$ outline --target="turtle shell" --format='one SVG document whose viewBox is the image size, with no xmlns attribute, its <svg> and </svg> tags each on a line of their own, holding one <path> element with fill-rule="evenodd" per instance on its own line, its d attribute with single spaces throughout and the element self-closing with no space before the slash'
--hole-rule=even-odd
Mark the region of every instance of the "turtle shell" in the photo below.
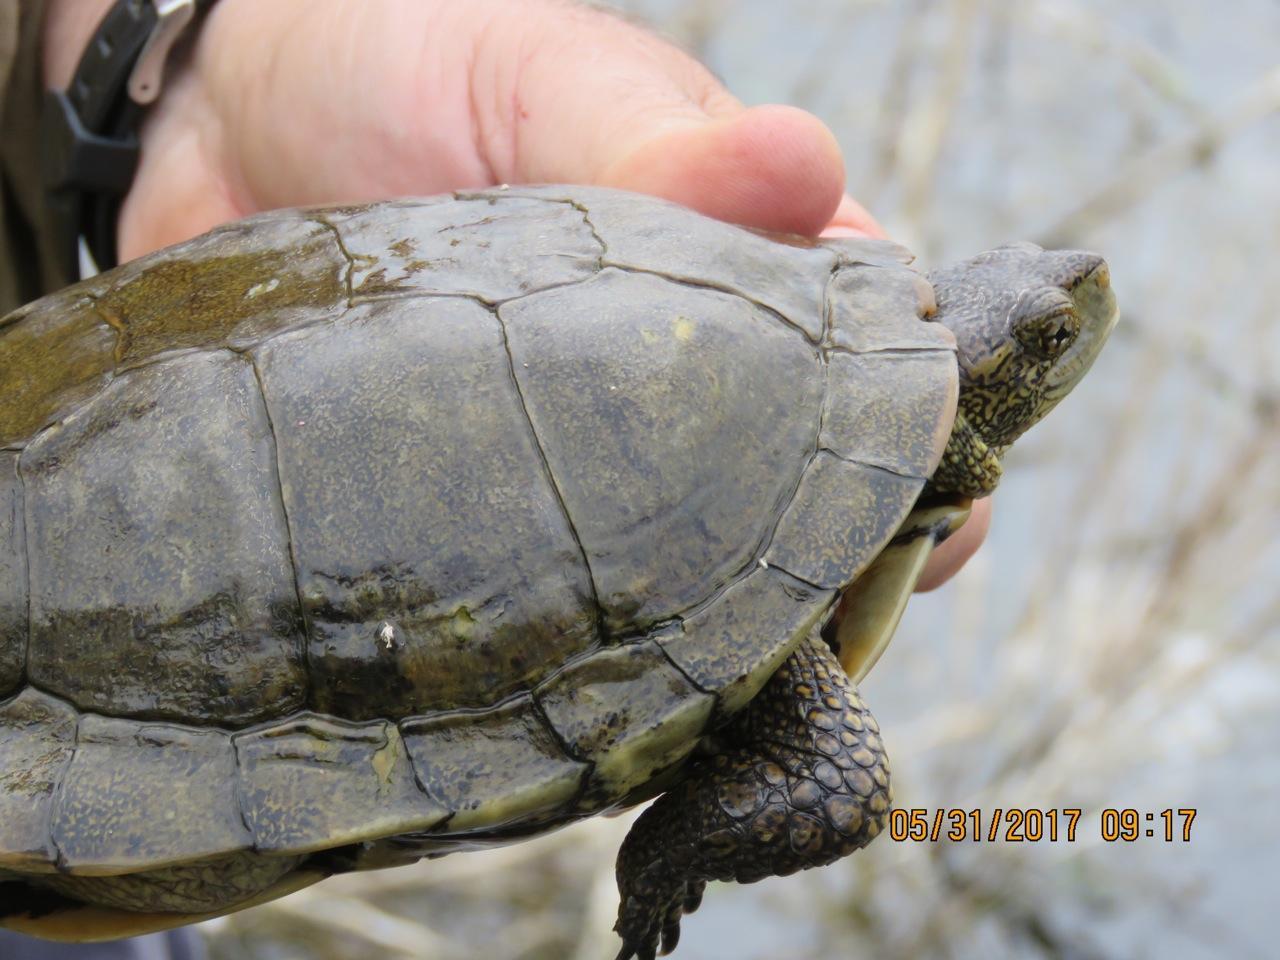
<svg viewBox="0 0 1280 960">
<path fill-rule="evenodd" d="M 43 298 L 0 321 L 0 880 L 30 877 L 87 900 L 127 909 L 146 902 L 125 875 L 177 876 L 154 909 L 200 912 L 253 896 L 321 851 L 408 834 L 438 842 L 541 828 L 617 804 L 683 759 L 706 729 L 743 706 L 892 536 L 938 461 L 953 419 L 958 379 L 950 333 L 925 318 L 932 294 L 899 247 L 876 241 L 810 242 L 759 235 L 648 197 L 581 187 L 538 187 L 255 216 Z"/>
</svg>

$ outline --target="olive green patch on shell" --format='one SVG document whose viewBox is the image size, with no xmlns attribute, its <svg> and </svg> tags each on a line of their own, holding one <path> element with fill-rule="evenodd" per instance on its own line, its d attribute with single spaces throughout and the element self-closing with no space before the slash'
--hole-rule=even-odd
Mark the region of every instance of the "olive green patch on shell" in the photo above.
<svg viewBox="0 0 1280 960">
<path fill-rule="evenodd" d="M 270 213 L 220 227 L 204 235 L 123 266 L 98 280 L 97 313 L 120 333 L 115 357 L 125 367 L 169 351 L 252 343 L 262 337 L 336 316 L 346 307 L 346 261 L 331 229 L 296 210 Z"/>
<path fill-rule="evenodd" d="M 593 761 L 592 785 L 605 796 L 613 799 L 649 780 L 656 773 L 681 760 L 691 750 L 708 723 L 715 701 L 713 696 L 701 692 L 668 661 L 654 641 L 648 640 L 598 652 L 569 666 L 535 690 L 536 699 L 559 736 L 576 755 Z"/>
<path fill-rule="evenodd" d="M 402 721 L 401 731 L 418 777 L 434 798 L 454 814 L 442 829 L 446 833 L 495 828 L 509 823 L 532 821 L 563 809 L 580 790 L 589 766 L 567 756 L 559 742 L 538 713 L 528 694 L 487 711 L 461 711 Z"/>
<path fill-rule="evenodd" d="M 57 856 L 49 831 L 56 789 L 74 749 L 78 716 L 69 704 L 28 687 L 16 697 L 0 705 L 0 867 L 37 872 L 52 870 Z"/>
<path fill-rule="evenodd" d="M 900 476 L 879 468 L 840 459 L 828 451 L 820 451 L 805 472 L 795 496 L 783 516 L 764 560 L 816 586 L 841 589 L 860 573 L 893 534 L 923 488 L 924 480 Z"/>
<path fill-rule="evenodd" d="M 796 331 L 739 297 L 610 269 L 587 282 L 534 295 L 499 307 L 527 410 L 586 554 L 610 630 L 623 633 L 678 614 L 704 600 L 753 561 L 787 499 L 816 437 L 824 372 L 815 351 Z"/>
<path fill-rule="evenodd" d="M 427 294 L 466 294 L 494 302 L 522 295 L 545 287 L 584 279 L 598 270 L 601 249 L 579 211 L 567 205 L 498 195 L 491 199 L 424 204 L 414 200 L 379 204 L 354 213 L 329 212 L 322 215 L 338 231 L 344 248 L 352 256 L 351 291 L 353 301 Z"/>
<path fill-rule="evenodd" d="M 694 283 L 722 287 L 777 312 L 816 341 L 822 336 L 822 307 L 825 281 L 838 260 L 835 254 L 813 241 L 792 246 L 748 229 L 712 219 L 665 200 L 587 187 L 517 187 L 502 191 L 489 191 L 490 196 L 530 196 L 567 201 L 580 205 L 605 247 L 603 264 L 652 272 Z"/>
<path fill-rule="evenodd" d="M 702 689 L 719 694 L 719 711 L 731 714 L 743 708 L 754 697 L 794 647 L 818 621 L 834 597 L 834 591 L 817 589 L 777 569 L 757 567 L 699 612 L 684 619 L 678 630 L 657 635 L 657 641 L 671 660 Z"/>
<path fill-rule="evenodd" d="M 350 719 L 397 718 L 460 706 L 483 707 L 534 684 L 567 658 L 595 643 L 595 613 L 588 570 L 548 477 L 540 470 L 541 458 L 514 384 L 497 317 L 473 301 L 457 298 L 425 298 L 364 305 L 333 325 L 274 338 L 255 353 L 278 442 L 279 470 L 310 639 L 313 708 Z"/>
<path fill-rule="evenodd" d="M 98 391 L 107 382 L 115 365 L 116 332 L 101 319 L 82 283 L 43 298 L 12 313 L 0 321 L 0 369 L 4 374 L 4 387 L 0 392 L 0 445 L 24 443 L 40 429 Z"/>
<path fill-rule="evenodd" d="M 300 707 L 306 682 L 284 520 L 279 501 L 270 428 L 251 367 L 242 357 L 222 351 L 183 355 L 123 374 L 64 423 L 43 433 L 20 456 L 27 506 L 32 619 L 28 671 L 32 682 L 84 709 L 109 714 L 233 725 L 292 712 Z"/>
<path fill-rule="evenodd" d="M 831 279 L 828 294 L 830 328 L 828 334 L 830 344 L 856 353 L 895 349 L 955 349 L 954 337 L 943 324 L 919 322 L 934 305 L 932 288 L 923 276 L 906 266 L 857 266 L 842 267 Z"/>
<path fill-rule="evenodd" d="M 0 452 L 0 699 L 17 687 L 22 678 L 25 662 L 28 630 L 27 625 L 27 584 L 24 507 L 21 485 L 18 478 L 16 453 Z"/>
<path fill-rule="evenodd" d="M 300 854 L 403 832 L 431 829 L 449 813 L 420 790 L 404 744 L 395 725 L 385 722 L 356 725 L 338 723 L 308 714 L 273 727 L 235 735 L 234 742 L 239 763 L 243 814 L 259 853 Z"/>
<path fill-rule="evenodd" d="M 928 477 L 936 466 L 948 441 L 956 407 L 958 384 L 955 354 L 941 350 L 908 353 L 832 354 L 829 359 L 829 378 L 820 445 L 844 458 L 878 466 L 906 476 Z"/>
<path fill-rule="evenodd" d="M 65 773 L 50 829 L 64 868 L 82 875 L 116 874 L 166 866 L 249 848 L 252 839 L 241 820 L 235 793 L 235 759 L 228 733 L 216 730 L 198 730 L 155 722 L 142 722 L 87 714 L 80 719 L 74 758 Z"/>
</svg>

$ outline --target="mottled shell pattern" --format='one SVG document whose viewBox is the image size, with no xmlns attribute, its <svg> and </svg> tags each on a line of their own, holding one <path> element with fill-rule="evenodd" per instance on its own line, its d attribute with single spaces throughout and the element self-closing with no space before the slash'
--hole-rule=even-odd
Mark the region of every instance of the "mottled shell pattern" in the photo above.
<svg viewBox="0 0 1280 960">
<path fill-rule="evenodd" d="M 955 342 L 942 326 L 924 321 L 932 294 L 899 247 L 875 241 L 810 242 L 759 235 L 651 198 L 586 187 L 537 187 L 266 215 L 228 226 L 59 292 L 0 320 L 0 880 L 58 873 L 65 885 L 240 856 L 254 888 L 318 851 L 410 833 L 439 840 L 541 828 L 618 804 L 685 757 L 706 730 L 744 705 L 899 527 L 943 450 L 956 405 Z"/>
</svg>

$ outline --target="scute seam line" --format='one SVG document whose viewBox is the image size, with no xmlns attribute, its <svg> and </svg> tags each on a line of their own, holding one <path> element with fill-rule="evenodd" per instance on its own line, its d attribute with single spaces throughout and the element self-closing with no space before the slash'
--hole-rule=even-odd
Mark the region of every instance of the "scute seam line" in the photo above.
<svg viewBox="0 0 1280 960">
<path fill-rule="evenodd" d="M 143 710 L 131 713 L 110 712 L 97 708 L 81 706 L 64 693 L 55 691 L 28 676 L 24 680 L 23 688 L 35 691 L 67 705 L 79 714 L 97 716 L 110 719 L 128 720 L 141 724 L 157 724 L 199 731 L 212 731 L 225 732 L 228 736 L 270 727 L 290 719 L 306 711 L 300 710 L 282 717 L 273 717 L 250 721 L 244 727 L 229 727 L 185 717 L 180 718 L 159 713 L 152 710 Z"/>
<path fill-rule="evenodd" d="M 605 259 L 608 255 L 608 245 L 601 235 L 591 219 L 589 209 L 583 204 L 570 198 L 556 202 L 565 203 L 581 214 L 584 223 L 590 232 L 594 240 L 599 244 L 601 253 L 597 259 L 597 272 L 605 267 Z"/>
<path fill-rule="evenodd" d="M 601 603 L 597 582 L 586 550 L 566 503 L 559 483 L 553 473 L 541 440 L 536 431 L 516 370 L 506 325 L 497 308 L 490 310 L 498 325 L 512 383 L 532 440 L 553 493 L 563 515 L 572 538 L 580 553 L 588 578 L 591 594 L 591 600 L 596 616 L 596 634 L 603 640 L 608 640 L 606 613 Z"/>
<path fill-rule="evenodd" d="M 89 292 L 86 296 L 91 306 L 92 311 L 99 319 L 103 323 L 114 331 L 116 341 L 112 352 L 113 370 L 118 368 L 128 350 L 129 342 L 129 335 L 127 326 L 119 316 L 105 308 L 99 295 Z"/>
<path fill-rule="evenodd" d="M 493 205 L 505 199 L 517 199 L 551 205 L 563 205 L 568 206 L 580 213 L 593 238 L 599 245 L 603 254 L 607 254 L 607 245 L 590 219 L 589 211 L 583 204 L 566 197 L 534 196 L 521 191 L 521 185 L 517 185 L 513 190 L 508 191 L 491 188 L 476 190 L 456 190 L 451 193 L 455 201 L 486 201 Z"/>
<path fill-rule="evenodd" d="M 831 287 L 842 266 L 837 257 L 837 262 L 833 265 L 823 286 L 821 310 L 822 334 L 819 348 L 825 351 L 829 349 L 833 339 L 834 323 L 831 292 Z M 824 395 L 824 410 L 825 408 L 825 393 Z"/>
<path fill-rule="evenodd" d="M 22 550 L 25 610 L 25 639 L 21 670 L 18 683 L 15 689 L 19 693 L 29 677 L 29 667 L 33 642 L 34 627 L 33 620 L 31 562 L 32 539 L 30 532 L 30 520 L 26 487 L 21 468 L 22 450 L 14 457 L 14 471 L 18 492 L 21 498 L 22 534 Z"/>
<path fill-rule="evenodd" d="M 771 529 L 767 532 L 757 556 L 762 559 L 768 554 L 784 516 L 794 502 L 803 479 L 817 458 L 820 451 L 817 437 L 815 435 L 814 448 L 804 466 L 799 472 L 798 476 L 784 505 L 778 512 Z"/>
<path fill-rule="evenodd" d="M 477 293 L 471 292 L 439 291 L 405 289 L 357 295 L 353 294 L 349 297 L 348 304 L 350 308 L 387 302 L 404 301 L 420 299 L 458 299 L 475 301 L 485 308 L 491 307 L 495 302 Z"/>
<path fill-rule="evenodd" d="M 275 483 L 275 493 L 279 499 L 280 510 L 284 525 L 288 553 L 303 647 L 302 663 L 305 679 L 302 704 L 306 710 L 315 711 L 315 686 L 311 651 L 313 638 L 305 607 L 301 596 L 299 566 L 294 540 L 292 525 L 283 489 L 277 433 L 258 363 L 252 353 L 246 352 L 243 356 L 249 365 L 256 383 L 271 441 L 271 462 Z"/>
<path fill-rule="evenodd" d="M 586 764 L 588 768 L 588 775 L 594 772 L 595 762 L 588 758 L 579 754 L 555 727 L 536 693 L 532 693 L 530 699 L 533 712 L 540 722 L 549 732 L 566 757 L 571 761 Z"/>
<path fill-rule="evenodd" d="M 333 235 L 337 246 L 347 265 L 344 280 L 346 291 L 347 304 L 349 308 L 353 305 L 353 277 L 356 263 L 355 258 L 346 247 L 340 232 L 335 224 L 331 222 L 321 214 L 313 214 L 306 219 L 328 229 Z"/>
<path fill-rule="evenodd" d="M 144 369 L 190 355 L 215 352 L 225 349 L 234 352 L 243 352 L 228 344 L 211 344 L 207 346 L 182 347 L 163 350 L 150 356 L 126 363 L 118 363 L 113 370 L 113 374 L 108 383 L 136 370 Z M 99 394 L 93 394 L 86 403 L 95 398 Z M 77 407 L 76 412 L 81 408 Z"/>
<path fill-rule="evenodd" d="M 753 571 L 760 568 L 760 564 L 771 546 L 784 515 L 794 500 L 802 480 L 821 448 L 820 441 L 826 404 L 826 388 L 824 384 L 823 401 L 819 408 L 818 422 L 815 431 L 811 451 L 795 482 L 778 511 L 771 526 L 762 537 L 760 543 L 747 562 L 730 576 L 707 597 L 676 613 L 672 619 L 678 619 L 682 622 L 706 609 L 718 600 L 730 589 L 746 579 Z M 778 570 L 820 592 L 824 592 L 828 589 L 811 583 L 781 567 L 770 563 L 769 568 Z M 829 367 L 819 351 L 819 360 L 823 365 L 824 382 L 829 377 Z"/>
<path fill-rule="evenodd" d="M 830 387 L 830 368 L 825 347 L 819 346 L 818 355 L 823 368 L 823 392 L 813 436 L 811 452 L 804 466 L 799 472 L 787 498 L 775 516 L 772 526 L 768 531 L 757 554 L 760 561 L 769 553 L 785 515 L 794 502 L 804 478 L 816 460 L 820 451 Z M 832 329 L 831 286 L 842 265 L 838 262 L 832 268 L 823 288 L 822 315 L 823 336 L 820 344 L 827 344 Z M 821 593 L 825 593 L 830 589 L 810 582 L 778 564 L 770 563 L 769 568 L 775 569 Z"/>
<path fill-rule="evenodd" d="M 653 270 L 602 259 L 602 266 L 614 268 L 626 273 L 650 275 L 671 283 L 691 288 L 721 293 L 749 303 L 786 328 L 797 333 L 812 347 L 820 347 L 821 341 L 813 338 L 803 327 L 791 320 L 774 308 L 740 291 L 727 286 L 709 281 L 676 276 Z"/>
<path fill-rule="evenodd" d="M 453 819 L 458 811 L 452 809 L 441 799 L 435 796 L 422 776 L 415 760 L 413 752 L 409 749 L 403 724 L 412 720 L 424 718 L 428 715 L 414 715 L 393 721 L 385 721 L 395 728 L 404 750 L 415 786 L 426 799 L 446 812 L 443 819 L 425 832 L 432 832 L 442 827 Z"/>
<path fill-rule="evenodd" d="M 815 583 L 792 572 L 788 569 L 779 564 L 773 563 L 769 564 L 770 569 L 777 570 L 808 588 L 819 593 L 826 593 L 833 592 L 838 595 L 842 592 L 835 588 L 822 586 Z"/>
<path fill-rule="evenodd" d="M 700 694 L 711 696 L 713 700 L 710 713 L 708 715 L 709 721 L 708 726 L 703 728 L 703 734 L 710 728 L 712 722 L 721 712 L 722 697 L 718 690 L 705 688 L 684 670 L 671 656 L 662 644 L 654 638 L 653 644 L 660 652 L 665 661 Z M 719 595 L 723 595 L 723 589 Z M 683 619 L 681 625 L 683 631 Z"/>
<path fill-rule="evenodd" d="M 916 474 L 900 471 L 886 465 L 855 457 L 845 456 L 826 446 L 819 447 L 819 452 L 826 453 L 843 462 L 865 467 L 886 473 L 899 478 L 912 480 L 927 481 L 928 477 Z"/>
<path fill-rule="evenodd" d="M 478 293 L 419 290 L 410 289 L 390 291 L 383 293 L 354 295 L 349 305 L 354 308 L 362 305 L 422 299 L 460 299 L 474 301 L 486 309 L 490 309 L 519 301 L 545 292 L 583 284 L 598 275 L 598 271 L 590 276 L 541 286 L 508 297 L 490 298 Z M 274 336 L 312 327 L 325 321 L 317 321 L 271 335 Z"/>
<path fill-rule="evenodd" d="M 491 304 L 481 298 L 486 305 L 495 308 L 520 301 L 546 292 L 583 285 L 598 276 L 599 270 L 589 276 L 545 285 L 510 297 L 494 300 Z"/>
<path fill-rule="evenodd" d="M 578 785 L 573 795 L 565 804 L 562 809 L 568 811 L 575 811 L 579 809 L 582 801 L 588 792 L 595 773 L 596 761 L 580 756 L 569 744 L 554 726 L 540 701 L 535 689 L 529 693 L 533 712 L 539 721 L 550 734 L 565 756 L 569 760 L 583 765 Z"/>
<path fill-rule="evenodd" d="M 954 357 L 958 348 L 939 345 L 933 346 L 896 346 L 874 347 L 858 350 L 835 344 L 827 344 L 822 347 L 823 352 L 829 354 L 837 354 L 856 357 L 863 356 L 888 356 L 900 355 L 907 357 L 918 357 L 925 354 L 936 353 Z"/>
<path fill-rule="evenodd" d="M 235 800 L 239 819 L 249 840 L 249 850 L 255 853 L 261 852 L 256 834 L 251 825 L 247 815 L 248 802 L 246 781 L 238 747 L 237 736 L 233 734 L 228 737 L 228 746 L 231 751 L 233 760 L 235 782 L 233 786 L 233 793 Z"/>
<path fill-rule="evenodd" d="M 81 723 L 83 718 L 79 710 L 75 708 L 75 733 L 71 751 L 62 768 L 59 772 L 53 795 L 50 799 L 46 832 L 49 842 L 55 853 L 54 867 L 57 872 L 65 874 L 70 872 L 64 852 L 56 837 L 54 827 L 61 809 L 66 779 L 79 752 Z"/>
</svg>

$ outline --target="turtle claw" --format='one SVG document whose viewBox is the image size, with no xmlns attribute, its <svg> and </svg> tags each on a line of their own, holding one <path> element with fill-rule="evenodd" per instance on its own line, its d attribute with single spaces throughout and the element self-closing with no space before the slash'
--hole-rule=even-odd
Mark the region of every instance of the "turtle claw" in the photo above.
<svg viewBox="0 0 1280 960">
<path fill-rule="evenodd" d="M 647 901 L 635 896 L 629 897 L 621 910 L 615 929 L 623 939 L 624 945 L 615 960 L 655 960 L 656 956 L 670 954 L 678 944 L 680 933 L 680 922 L 683 916 L 696 910 L 701 901 L 706 880 L 694 880 L 679 884 L 673 892 Z"/>
<path fill-rule="evenodd" d="M 697 910 L 702 901 L 706 885 L 706 880 L 688 882 L 685 886 L 685 895 L 683 905 L 683 913 L 688 914 Z"/>
</svg>

